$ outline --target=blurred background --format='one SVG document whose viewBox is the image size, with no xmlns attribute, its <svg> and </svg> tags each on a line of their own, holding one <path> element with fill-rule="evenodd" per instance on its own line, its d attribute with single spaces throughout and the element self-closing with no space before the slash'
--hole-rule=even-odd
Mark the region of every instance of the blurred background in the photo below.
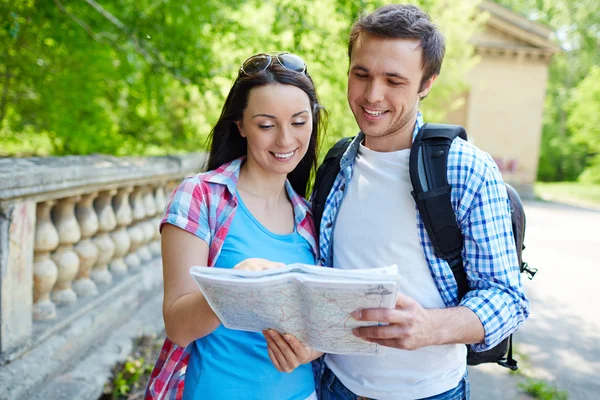
<svg viewBox="0 0 600 400">
<path fill-rule="evenodd" d="M 357 128 L 346 103 L 347 39 L 351 24 L 361 11 L 369 11 L 386 2 L 363 0 L 178 1 L 160 0 L 80 1 L 58 0 L 0 0 L 0 156 L 61 155 L 100 153 L 118 155 L 158 155 L 204 150 L 206 136 L 215 120 L 241 63 L 250 55 L 261 51 L 284 50 L 300 54 L 307 62 L 322 102 L 330 111 L 329 129 L 322 148 L 327 148 L 339 137 L 355 134 Z M 556 182 L 561 181 L 600 182 L 600 55 L 599 47 L 600 15 L 596 0 L 531 0 L 465 1 L 423 0 L 414 2 L 428 11 L 447 37 L 448 49 L 442 71 L 431 95 L 421 104 L 426 120 L 465 124 L 472 140 L 493 155 L 510 182 L 523 185 L 529 194 L 533 181 Z"/>
<path fill-rule="evenodd" d="M 197 172 L 204 159 L 207 138 L 243 60 L 262 51 L 291 51 L 305 59 L 323 105 L 329 110 L 329 126 L 321 147 L 321 156 L 341 137 L 355 135 L 358 129 L 346 101 L 347 45 L 349 30 L 356 17 L 390 1 L 353 0 L 0 0 L 0 400 L 141 398 L 165 332 L 161 317 L 162 287 L 159 223 L 167 196 L 183 178 Z M 447 50 L 441 74 L 421 107 L 425 120 L 465 125 L 470 141 L 493 156 L 505 179 L 517 188 L 524 199 L 544 199 L 583 207 L 573 207 L 545 201 L 525 201 L 527 221 L 525 260 L 540 271 L 533 282 L 522 278 L 533 307 L 531 317 L 515 335 L 515 352 L 522 369 L 515 375 L 493 364 L 470 369 L 474 399 L 598 399 L 600 368 L 600 324 L 598 283 L 600 204 L 600 3 L 596 0 L 411 0 L 428 12 L 447 38 Z"/>
</svg>

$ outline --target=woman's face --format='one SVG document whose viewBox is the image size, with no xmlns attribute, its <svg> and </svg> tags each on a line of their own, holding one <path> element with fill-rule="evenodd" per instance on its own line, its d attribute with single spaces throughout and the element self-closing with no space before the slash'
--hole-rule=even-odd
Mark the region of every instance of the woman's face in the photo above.
<svg viewBox="0 0 600 400">
<path fill-rule="evenodd" d="M 237 123 L 241 135 L 247 139 L 247 162 L 248 166 L 260 168 L 266 172 L 286 175 L 294 170 L 307 151 L 313 127 L 313 117 L 309 97 L 304 91 L 292 85 L 285 85 L 276 83 L 254 88 L 250 91 L 247 106 L 243 113 L 243 119 Z"/>
</svg>

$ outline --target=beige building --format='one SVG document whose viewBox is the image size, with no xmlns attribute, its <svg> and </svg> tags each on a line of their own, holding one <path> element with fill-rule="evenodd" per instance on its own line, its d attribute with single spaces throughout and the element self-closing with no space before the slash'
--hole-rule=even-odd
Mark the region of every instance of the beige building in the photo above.
<svg viewBox="0 0 600 400">
<path fill-rule="evenodd" d="M 530 21 L 491 1 L 484 1 L 479 5 L 481 9 L 489 14 L 484 29 L 472 38 L 480 61 L 469 73 L 468 78 L 470 89 L 465 94 L 465 105 L 447 117 L 449 123 L 466 126 L 470 141 L 493 156 L 501 170 L 505 180 L 515 186 L 524 197 L 531 197 L 533 193 L 533 184 L 536 178 L 542 127 L 542 115 L 548 75 L 548 65 L 553 54 L 559 51 L 559 47 L 550 41 L 549 37 L 552 32 L 549 28 Z"/>
</svg>

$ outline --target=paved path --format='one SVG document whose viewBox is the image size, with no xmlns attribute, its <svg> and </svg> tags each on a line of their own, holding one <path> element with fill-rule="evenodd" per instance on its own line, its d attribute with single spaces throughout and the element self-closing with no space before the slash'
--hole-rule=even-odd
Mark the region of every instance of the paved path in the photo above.
<svg viewBox="0 0 600 400">
<path fill-rule="evenodd" d="M 534 377 L 554 382 L 558 389 L 568 391 L 570 400 L 591 400 L 600 399 L 600 212 L 560 205 L 552 203 L 529 202 L 525 204 L 527 219 L 525 261 L 540 270 L 533 281 L 524 279 L 525 289 L 531 301 L 532 314 L 529 319 L 515 336 L 516 351 L 524 356 L 519 357 L 520 366 Z M 520 377 L 513 376 L 499 366 L 487 365 L 470 368 L 473 399 L 503 400 L 508 399 L 528 399 L 516 388 Z"/>
</svg>

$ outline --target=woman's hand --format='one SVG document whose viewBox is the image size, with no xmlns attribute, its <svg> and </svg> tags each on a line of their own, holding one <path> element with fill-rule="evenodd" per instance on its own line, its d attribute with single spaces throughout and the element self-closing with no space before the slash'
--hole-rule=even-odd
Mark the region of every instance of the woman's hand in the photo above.
<svg viewBox="0 0 600 400">
<path fill-rule="evenodd" d="M 299 366 L 307 363 L 321 356 L 323 353 L 307 347 L 303 345 L 300 341 L 293 336 L 289 334 L 282 335 L 274 330 L 267 330 L 263 331 L 268 347 L 268 355 L 277 370 L 281 372 L 291 372 Z"/>
<path fill-rule="evenodd" d="M 258 271 L 271 269 L 275 268 L 279 268 L 285 266 L 285 264 L 280 262 L 274 262 L 266 259 L 258 258 L 249 258 L 235 265 L 233 268 L 236 269 L 251 271 Z"/>
</svg>

